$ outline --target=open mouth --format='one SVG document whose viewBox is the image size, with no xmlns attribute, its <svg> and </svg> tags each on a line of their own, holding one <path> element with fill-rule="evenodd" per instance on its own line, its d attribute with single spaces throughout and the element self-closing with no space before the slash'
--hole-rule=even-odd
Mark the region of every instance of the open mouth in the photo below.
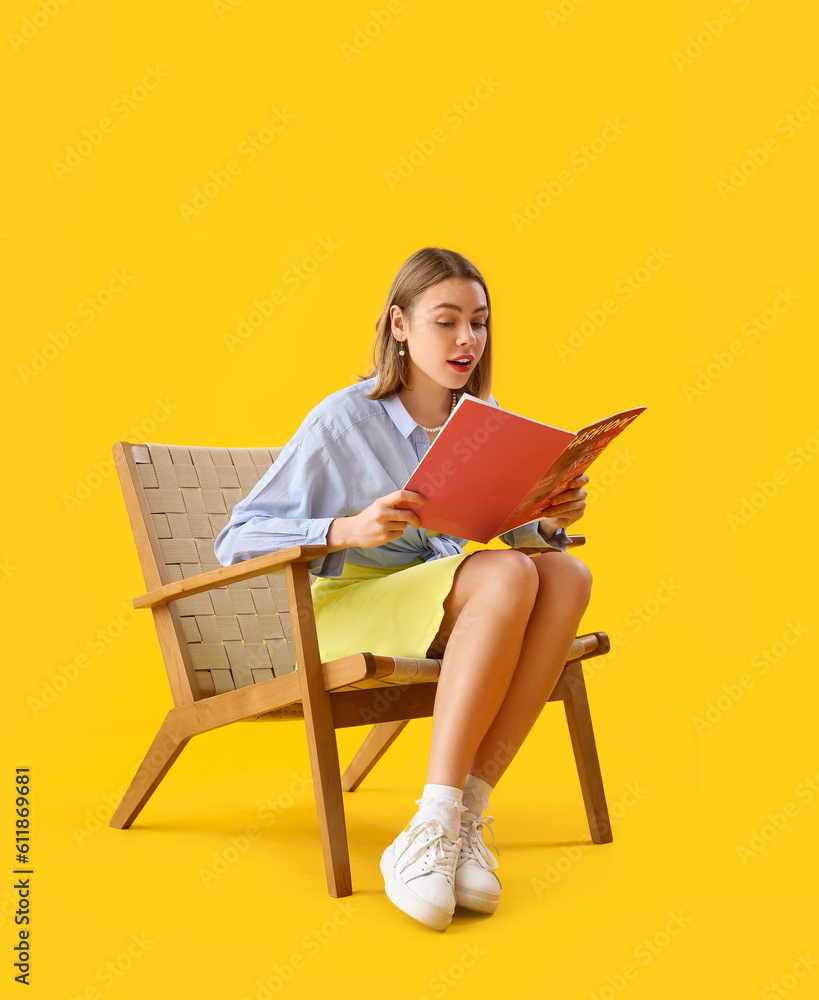
<svg viewBox="0 0 819 1000">
<path fill-rule="evenodd" d="M 455 370 L 463 372 L 469 371 L 473 364 L 473 360 L 468 359 L 456 361 L 448 360 L 448 364 Z"/>
</svg>

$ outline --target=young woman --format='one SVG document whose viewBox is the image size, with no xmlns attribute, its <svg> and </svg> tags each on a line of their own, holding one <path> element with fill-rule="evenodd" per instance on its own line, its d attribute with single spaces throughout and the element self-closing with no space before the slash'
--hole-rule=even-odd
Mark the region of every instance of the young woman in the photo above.
<svg viewBox="0 0 819 1000">
<path fill-rule="evenodd" d="M 402 489 L 464 391 L 499 406 L 490 392 L 492 325 L 488 289 L 476 267 L 459 253 L 435 247 L 421 249 L 404 262 L 394 280 L 376 327 L 371 372 L 327 397 L 311 411 L 265 475 L 233 511 L 231 519 L 215 541 L 216 557 L 225 565 L 298 544 L 326 544 L 328 555 L 307 565 L 320 578 L 311 586 L 322 661 L 365 650 L 377 655 L 441 658 L 442 664 L 435 702 L 427 780 L 415 815 L 382 854 L 381 867 L 388 898 L 412 918 L 441 931 L 450 924 L 456 904 L 490 914 L 497 907 L 501 890 L 496 859 L 483 841 L 493 817 L 487 813 L 490 793 L 525 739 L 557 682 L 590 597 L 591 573 L 583 562 L 567 553 L 565 528 L 584 514 L 587 476 L 578 477 L 551 508 L 554 514 L 499 536 L 509 546 L 547 546 L 546 551 L 532 557 L 513 549 L 463 552 L 467 540 L 423 529 L 416 511 L 394 507 L 403 500 L 423 504 L 423 495 Z"/>
</svg>

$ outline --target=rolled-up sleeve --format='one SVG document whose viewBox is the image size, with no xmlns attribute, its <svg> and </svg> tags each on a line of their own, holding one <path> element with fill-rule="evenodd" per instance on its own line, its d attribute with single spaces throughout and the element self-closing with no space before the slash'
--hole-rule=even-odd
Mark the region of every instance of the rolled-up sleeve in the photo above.
<svg viewBox="0 0 819 1000">
<path fill-rule="evenodd" d="M 504 533 L 498 536 L 504 543 L 512 547 L 544 547 L 553 548 L 566 553 L 568 549 L 568 536 L 565 528 L 560 528 L 548 539 L 544 538 L 538 531 L 539 520 L 535 520 Z"/>
<path fill-rule="evenodd" d="M 234 506 L 230 520 L 215 539 L 214 552 L 220 563 L 225 566 L 297 545 L 326 544 L 329 526 L 336 517 L 347 516 L 349 509 L 347 480 L 340 448 L 319 421 L 301 426 L 281 451 L 277 459 L 245 498 Z M 307 563 L 310 573 L 321 576 L 340 577 L 348 550 L 342 549 Z"/>
</svg>

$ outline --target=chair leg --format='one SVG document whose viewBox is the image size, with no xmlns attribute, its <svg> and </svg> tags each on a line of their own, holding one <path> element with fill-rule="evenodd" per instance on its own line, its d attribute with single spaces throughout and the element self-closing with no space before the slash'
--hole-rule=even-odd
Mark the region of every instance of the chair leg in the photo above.
<svg viewBox="0 0 819 1000">
<path fill-rule="evenodd" d="M 327 715 L 305 711 L 309 753 L 329 895 L 342 898 L 352 893 L 351 873 L 340 776 L 340 768 L 335 731 L 328 701 L 326 708 Z"/>
<path fill-rule="evenodd" d="M 571 696 L 564 699 L 564 707 L 589 824 L 592 841 L 599 844 L 612 842 L 612 835 L 585 685 L 580 660 L 566 666 L 565 671 L 569 676 Z"/>
<path fill-rule="evenodd" d="M 356 754 L 342 776 L 342 791 L 354 791 L 360 784 L 407 725 L 410 720 L 402 720 L 393 722 L 381 723 L 374 725 Z"/>
<path fill-rule="evenodd" d="M 130 826 L 188 742 L 192 735 L 183 735 L 172 716 L 173 710 L 165 719 L 110 822 L 110 826 L 119 829 L 126 829 Z"/>
<path fill-rule="evenodd" d="M 329 731 L 308 740 L 312 774 L 313 778 L 328 889 L 330 896 L 341 897 L 352 894 L 350 863 L 340 777 L 340 768 L 334 729 L 330 727 Z"/>
<path fill-rule="evenodd" d="M 343 897 L 353 893 L 334 718 L 329 694 L 326 688 L 315 625 L 307 563 L 288 563 L 284 569 L 293 633 L 302 703 L 319 823 L 328 889 L 330 896 Z"/>
</svg>

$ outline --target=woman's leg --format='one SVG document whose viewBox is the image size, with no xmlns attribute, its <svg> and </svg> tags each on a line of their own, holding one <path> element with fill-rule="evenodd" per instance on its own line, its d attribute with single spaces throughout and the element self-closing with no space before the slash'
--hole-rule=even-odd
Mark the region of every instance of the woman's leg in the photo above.
<svg viewBox="0 0 819 1000">
<path fill-rule="evenodd" d="M 501 706 L 518 662 L 529 619 L 537 597 L 538 575 L 535 564 L 528 556 L 513 550 L 484 550 L 470 555 L 456 570 L 451 589 L 444 602 L 444 620 L 427 654 L 442 658 L 442 667 L 436 694 L 427 782 L 463 788 L 467 773 L 480 744 Z"/>
<path fill-rule="evenodd" d="M 591 574 L 587 566 L 575 557 L 551 551 L 532 558 L 514 551 L 486 550 L 470 555 L 456 571 L 452 588 L 444 603 L 445 617 L 427 655 L 443 658 L 435 706 L 427 782 L 463 787 L 468 771 L 495 786 L 542 710 L 558 679 L 590 596 Z"/>
<path fill-rule="evenodd" d="M 469 771 L 494 786 L 510 764 L 547 702 L 560 676 L 590 598 L 592 578 L 588 565 L 573 556 L 553 552 L 532 557 L 539 574 L 538 594 L 529 620 L 516 669 L 503 702 L 477 750 Z"/>
</svg>

